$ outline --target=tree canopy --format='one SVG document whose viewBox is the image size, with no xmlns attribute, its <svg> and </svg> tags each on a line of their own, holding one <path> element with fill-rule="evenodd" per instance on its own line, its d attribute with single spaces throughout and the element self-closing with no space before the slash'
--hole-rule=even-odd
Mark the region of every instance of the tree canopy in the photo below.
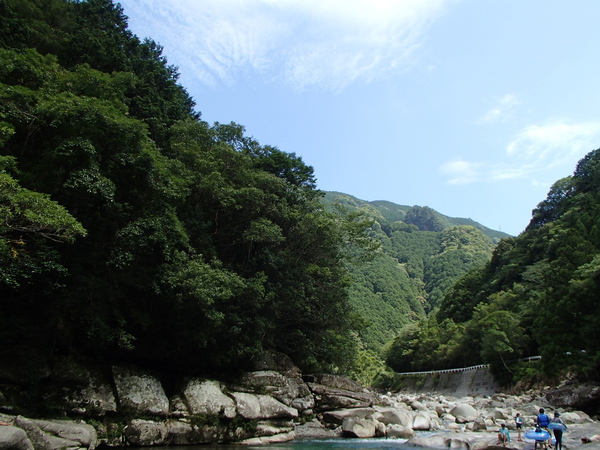
<svg viewBox="0 0 600 450">
<path fill-rule="evenodd" d="M 297 156 L 254 141 L 238 123 L 209 125 L 201 120 L 193 100 L 178 82 L 177 68 L 168 64 L 160 46 L 151 40 L 141 41 L 129 31 L 122 8 L 110 0 L 1 0 L 0 61 L 0 256 L 0 337 L 5 347 L 26 346 L 42 355 L 85 354 L 198 373 L 245 369 L 264 348 L 290 354 L 303 369 L 337 371 L 349 365 L 356 348 L 354 336 L 359 325 L 348 301 L 349 275 L 345 264 L 348 242 L 368 246 L 367 225 L 324 210 L 311 168 Z"/>
</svg>

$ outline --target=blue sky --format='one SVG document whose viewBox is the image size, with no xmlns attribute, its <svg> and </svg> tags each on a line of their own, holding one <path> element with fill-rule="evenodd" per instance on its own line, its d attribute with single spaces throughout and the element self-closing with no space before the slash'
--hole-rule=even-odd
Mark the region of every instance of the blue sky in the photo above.
<svg viewBox="0 0 600 450">
<path fill-rule="evenodd" d="M 238 123 L 259 142 L 299 156 L 315 170 L 318 189 L 343 192 L 365 200 L 387 200 L 398 204 L 428 206 L 450 217 L 468 217 L 488 227 L 516 235 L 525 229 L 537 204 L 545 198 L 552 183 L 573 173 L 577 161 L 590 151 L 600 147 L 600 0 L 123 0 L 116 0 L 123 6 L 131 31 L 140 38 L 149 37 L 164 47 L 163 53 L 169 63 L 179 67 L 180 81 L 196 102 L 205 122 Z"/>
</svg>

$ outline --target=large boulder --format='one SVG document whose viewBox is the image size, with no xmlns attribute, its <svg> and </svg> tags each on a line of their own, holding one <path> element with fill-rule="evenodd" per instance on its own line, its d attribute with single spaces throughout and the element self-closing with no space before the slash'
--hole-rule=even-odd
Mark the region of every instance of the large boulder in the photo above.
<svg viewBox="0 0 600 450">
<path fill-rule="evenodd" d="M 113 366 L 113 375 L 118 395 L 121 412 L 127 412 L 135 414 L 139 416 L 166 416 L 169 411 L 169 401 L 162 386 L 158 378 L 140 369 L 122 366 Z"/>
<path fill-rule="evenodd" d="M 231 428 L 222 425 L 195 423 L 190 423 L 171 419 L 166 421 L 166 425 L 168 429 L 168 441 L 169 445 L 175 445 L 179 446 L 192 445 L 215 444 L 219 443 L 239 441 L 253 436 L 253 430 L 239 427 Z"/>
<path fill-rule="evenodd" d="M 349 437 L 362 438 L 368 438 L 375 437 L 377 429 L 377 424 L 375 420 L 371 419 L 363 419 L 355 417 L 348 417 L 343 420 L 342 426 L 342 430 L 344 435 Z"/>
<path fill-rule="evenodd" d="M 195 379 L 191 379 L 184 388 L 182 394 L 188 407 L 189 413 L 193 415 L 204 414 L 219 416 L 230 419 L 236 417 L 236 406 L 233 399 L 222 392 L 224 388 L 222 384 L 216 381 Z"/>
<path fill-rule="evenodd" d="M 386 428 L 386 435 L 388 438 L 405 439 L 410 439 L 415 436 L 415 432 L 412 428 L 403 426 L 398 424 L 388 424 Z"/>
<path fill-rule="evenodd" d="M 429 415 L 422 412 L 418 412 L 413 419 L 412 429 L 419 431 L 427 431 L 433 428 L 431 422 Z"/>
<path fill-rule="evenodd" d="M 167 438 L 169 434 L 166 423 L 139 419 L 134 419 L 124 428 L 124 434 L 129 444 L 136 446 L 159 446 L 168 443 Z"/>
<path fill-rule="evenodd" d="M 406 409 L 404 409 L 393 407 L 386 407 L 376 406 L 372 409 L 374 409 L 376 413 L 375 417 L 378 421 L 388 425 L 390 424 L 399 425 L 403 427 L 412 427 L 413 419 L 415 413 Z"/>
<path fill-rule="evenodd" d="M 339 427 L 335 430 L 328 428 L 316 418 L 303 424 L 297 425 L 295 428 L 297 438 L 316 439 L 320 439 L 337 438 L 341 437 L 341 431 Z"/>
<path fill-rule="evenodd" d="M 56 437 L 64 439 L 71 442 L 75 442 L 79 443 L 79 446 L 88 448 L 90 450 L 94 450 L 97 445 L 97 434 L 95 429 L 93 426 L 80 422 L 75 422 L 67 420 L 32 420 L 33 423 L 46 433 Z"/>
<path fill-rule="evenodd" d="M 551 391 L 546 394 L 546 399 L 553 405 L 559 407 L 587 411 L 591 414 L 600 414 L 600 384 L 588 382 L 586 383 L 577 383 L 573 382 Z"/>
<path fill-rule="evenodd" d="M 285 354 L 271 350 L 265 351 L 254 361 L 254 370 L 259 371 L 275 371 L 281 373 L 284 377 L 293 378 L 301 377 L 301 372 L 299 368 L 295 366 L 292 360 Z"/>
<path fill-rule="evenodd" d="M 269 396 L 260 394 L 254 394 L 239 392 L 234 392 L 232 395 L 236 402 L 238 414 L 245 419 L 294 419 L 298 418 L 298 411 L 294 408 L 288 406 Z"/>
<path fill-rule="evenodd" d="M 270 420 L 262 420 L 257 423 L 256 431 L 255 435 L 259 437 L 268 436 L 272 436 L 280 434 L 289 433 L 294 431 L 294 421 Z"/>
<path fill-rule="evenodd" d="M 450 414 L 456 418 L 456 423 L 464 423 L 474 421 L 479 415 L 479 411 L 469 404 L 463 403 L 456 406 L 450 410 Z"/>
<path fill-rule="evenodd" d="M 0 450 L 34 450 L 34 446 L 29 439 L 26 432 L 22 429 L 14 426 L 0 426 Z"/>
<path fill-rule="evenodd" d="M 258 371 L 245 373 L 241 379 L 239 385 L 235 385 L 235 390 L 253 393 L 267 394 L 272 396 L 288 406 L 292 406 L 292 402 L 296 399 L 310 396 L 310 391 L 304 382 L 300 377 L 295 377 L 291 378 L 273 370 Z"/>
<path fill-rule="evenodd" d="M 117 403 L 115 393 L 112 386 L 113 382 L 111 374 L 106 369 L 89 362 L 85 364 L 68 357 L 58 357 L 53 361 L 51 381 L 54 384 L 62 387 L 64 403 L 68 414 L 102 417 L 109 413 L 117 413 Z"/>
<path fill-rule="evenodd" d="M 240 444 L 251 445 L 265 445 L 282 443 L 291 441 L 295 439 L 296 435 L 294 431 L 289 432 L 270 436 L 263 436 L 255 437 L 240 441 Z"/>
<path fill-rule="evenodd" d="M 565 423 L 570 424 L 576 424 L 589 423 L 593 421 L 587 414 L 581 411 L 572 411 L 561 414 L 561 418 Z"/>
<path fill-rule="evenodd" d="M 377 402 L 377 397 L 373 394 L 367 391 L 348 390 L 309 382 L 307 384 L 314 396 L 316 404 L 315 408 L 321 411 L 325 411 L 348 408 L 360 408 L 369 407 Z"/>
<path fill-rule="evenodd" d="M 478 450 L 485 449 L 492 447 L 496 443 L 495 435 L 486 435 L 481 433 L 466 432 L 462 433 L 443 433 L 425 437 L 418 436 L 408 440 L 405 444 L 412 447 L 445 448 L 452 449 Z"/>
<path fill-rule="evenodd" d="M 47 428 L 48 432 L 41 428 L 36 421 L 23 417 L 17 416 L 14 420 L 14 425 L 25 431 L 30 442 L 36 450 L 74 449 L 87 448 L 93 449 L 96 445 L 95 433 L 85 427 L 77 428 L 75 423 L 72 427 L 65 424 L 52 424 L 48 421 L 40 421 L 38 422 Z M 73 439 L 63 437 L 62 435 L 72 437 Z"/>
<path fill-rule="evenodd" d="M 329 411 L 324 412 L 322 416 L 325 423 L 338 425 L 342 425 L 345 419 L 350 417 L 363 419 L 374 416 L 375 411 L 373 408 L 348 408 L 350 409 L 345 409 Z"/>
<path fill-rule="evenodd" d="M 338 375 L 326 374 L 312 374 L 310 375 L 306 375 L 302 378 L 307 382 L 322 385 L 347 391 L 364 393 L 368 392 L 365 388 L 355 381 L 347 377 Z"/>
</svg>

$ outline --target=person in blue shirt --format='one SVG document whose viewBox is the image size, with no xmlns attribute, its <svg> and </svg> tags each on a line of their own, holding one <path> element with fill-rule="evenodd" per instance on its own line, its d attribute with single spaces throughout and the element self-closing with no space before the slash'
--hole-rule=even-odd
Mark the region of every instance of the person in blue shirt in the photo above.
<svg viewBox="0 0 600 450">
<path fill-rule="evenodd" d="M 498 432 L 498 440 L 497 444 L 498 446 L 501 442 L 505 447 L 507 442 L 510 442 L 510 434 L 508 429 L 504 423 L 500 425 L 502 426 L 501 427 Z"/>
<path fill-rule="evenodd" d="M 550 421 L 549 417 L 545 414 L 545 410 L 541 407 L 539 410 L 539 415 L 537 416 L 536 423 L 539 428 L 543 430 L 547 431 L 550 436 L 548 443 L 549 448 L 552 448 L 552 434 L 548 428 Z"/>
</svg>

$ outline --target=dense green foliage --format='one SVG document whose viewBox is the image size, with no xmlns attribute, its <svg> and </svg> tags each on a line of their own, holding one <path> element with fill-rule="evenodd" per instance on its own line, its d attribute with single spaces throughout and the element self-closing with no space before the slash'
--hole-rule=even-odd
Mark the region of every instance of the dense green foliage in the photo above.
<svg viewBox="0 0 600 450">
<path fill-rule="evenodd" d="M 373 221 L 370 230 L 372 238 L 382 244 L 378 257 L 362 264 L 351 264 L 350 268 L 354 280 L 350 287 L 350 302 L 365 322 L 366 326 L 360 333 L 360 337 L 366 348 L 378 352 L 406 326 L 425 318 L 428 313 L 436 310 L 443 297 L 456 280 L 473 268 L 482 265 L 490 259 L 495 241 L 506 234 L 490 230 L 469 219 L 457 219 L 444 216 L 430 208 L 417 206 L 409 207 L 383 201 L 365 202 L 345 194 L 329 192 L 324 196 L 327 203 L 349 211 L 359 212 Z"/>
<path fill-rule="evenodd" d="M 370 222 L 325 211 L 310 168 L 299 157 L 259 143 L 244 135 L 244 127 L 234 124 L 210 126 L 201 119 L 185 89 L 177 84 L 177 69 L 168 65 L 158 45 L 150 40 L 142 42 L 129 31 L 121 8 L 110 0 L 0 0 L 0 178 L 0 338 L 5 353 L 19 346 L 43 355 L 83 353 L 101 358 L 115 358 L 160 367 L 204 373 L 246 368 L 264 348 L 288 353 L 305 370 L 331 370 L 348 367 L 354 360 L 358 322 L 347 299 L 350 280 L 344 261 L 350 256 L 370 253 L 371 240 L 364 233 Z"/>
<path fill-rule="evenodd" d="M 516 238 L 503 239 L 495 249 L 491 261 L 462 277 L 443 300 L 436 315 L 398 336 L 388 350 L 387 362 L 398 370 L 403 370 L 489 362 L 506 381 L 516 373 L 511 361 L 524 356 L 542 355 L 541 366 L 545 377 L 557 376 L 569 369 L 596 379 L 600 377 L 600 223 L 600 149 L 591 152 L 579 162 L 572 176 L 557 181 L 550 190 L 546 199 L 538 205 L 526 230 Z"/>
</svg>

